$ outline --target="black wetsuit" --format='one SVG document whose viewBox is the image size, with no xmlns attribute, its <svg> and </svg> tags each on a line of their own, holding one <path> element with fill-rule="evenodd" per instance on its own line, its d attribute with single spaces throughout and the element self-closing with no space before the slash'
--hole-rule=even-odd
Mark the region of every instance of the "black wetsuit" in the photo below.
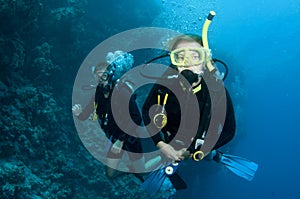
<svg viewBox="0 0 300 199">
<path fill-rule="evenodd" d="M 117 140 L 124 141 L 121 153 L 117 154 L 108 151 L 107 157 L 112 158 L 120 158 L 125 150 L 131 152 L 129 156 L 131 160 L 135 160 L 142 157 L 142 146 L 140 140 L 135 136 L 128 135 L 135 132 L 134 126 L 129 124 L 133 121 L 136 125 L 140 125 L 142 120 L 140 112 L 136 103 L 135 98 L 130 89 L 125 83 L 119 83 L 114 88 L 114 92 L 117 92 L 121 97 L 117 100 L 111 103 L 112 91 L 110 91 L 109 97 L 105 99 L 103 92 L 103 88 L 100 86 L 97 87 L 95 96 L 96 112 L 98 116 L 98 120 L 101 127 L 106 134 L 107 138 L 111 139 L 112 143 L 115 143 Z M 122 125 L 127 124 L 126 130 L 119 128 L 112 113 L 112 105 L 119 111 L 116 114 L 120 116 L 124 115 L 121 107 L 125 105 L 126 100 L 130 101 L 129 102 L 129 112 L 131 117 L 121 117 L 121 121 Z M 125 132 L 131 132 L 128 134 Z"/>
<path fill-rule="evenodd" d="M 196 152 L 195 146 L 197 138 L 200 138 L 206 142 L 206 146 L 207 154 L 210 150 L 219 148 L 229 142 L 234 137 L 236 125 L 232 102 L 228 92 L 222 85 L 222 82 L 217 82 L 215 78 L 211 75 L 206 75 L 201 81 L 201 89 L 194 94 L 188 89 L 190 86 L 185 85 L 183 81 L 178 78 L 163 78 L 156 83 L 153 87 L 143 106 L 142 113 L 144 122 L 148 127 L 148 131 L 154 132 L 155 131 L 161 132 L 152 136 L 155 146 L 159 141 L 163 141 L 167 143 L 173 143 L 172 146 L 177 149 L 186 147 L 192 153 Z M 163 129 L 151 124 L 154 124 L 156 114 L 162 112 L 159 108 L 155 111 L 151 111 L 150 107 L 158 103 L 158 95 L 160 95 L 161 100 L 160 104 L 162 104 L 166 94 L 168 94 L 167 101 L 165 107 L 165 113 L 167 117 L 167 122 Z M 214 121 L 211 122 L 212 109 L 212 98 L 216 99 L 214 107 L 216 109 L 220 108 L 221 101 L 227 99 L 227 100 L 222 103 L 226 105 L 225 109 L 224 117 L 215 117 Z M 204 79 L 209 79 L 212 83 L 214 88 L 210 89 L 210 91 Z M 196 121 L 197 115 L 194 115 L 197 106 L 199 106 L 200 119 Z M 218 95 L 222 87 L 224 92 L 223 98 Z M 177 146 L 177 142 L 172 142 L 174 138 L 183 142 Z M 175 93 L 181 97 L 182 102 L 181 103 Z M 212 140 L 210 146 L 207 140 L 208 139 Z M 210 127 L 210 135 L 206 135 Z M 198 132 L 190 132 L 192 128 Z M 177 135 L 178 131 L 184 131 L 179 135 Z"/>
</svg>

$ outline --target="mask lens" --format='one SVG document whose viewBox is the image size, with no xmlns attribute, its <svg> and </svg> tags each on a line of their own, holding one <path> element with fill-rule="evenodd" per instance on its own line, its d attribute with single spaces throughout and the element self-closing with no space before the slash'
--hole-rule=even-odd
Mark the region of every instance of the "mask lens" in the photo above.
<svg viewBox="0 0 300 199">
<path fill-rule="evenodd" d="M 190 50 L 189 53 L 189 59 L 194 63 L 199 63 L 201 60 L 201 52 L 196 50 Z"/>
<path fill-rule="evenodd" d="M 183 50 L 179 50 L 181 51 L 174 52 L 174 60 L 176 64 L 173 65 L 179 64 L 180 65 L 184 63 L 185 55 L 185 51 Z"/>
<path fill-rule="evenodd" d="M 104 72 L 101 77 L 101 80 L 106 81 L 109 79 L 109 73 L 108 72 Z"/>
<path fill-rule="evenodd" d="M 205 57 L 205 53 L 203 49 L 204 48 L 180 48 L 182 49 L 177 49 L 171 52 L 170 56 L 171 58 L 172 64 L 177 66 L 180 67 L 189 66 L 198 65 L 204 62 Z"/>
<path fill-rule="evenodd" d="M 97 72 L 96 74 L 99 80 L 106 81 L 108 80 L 109 76 L 108 72 Z"/>
</svg>

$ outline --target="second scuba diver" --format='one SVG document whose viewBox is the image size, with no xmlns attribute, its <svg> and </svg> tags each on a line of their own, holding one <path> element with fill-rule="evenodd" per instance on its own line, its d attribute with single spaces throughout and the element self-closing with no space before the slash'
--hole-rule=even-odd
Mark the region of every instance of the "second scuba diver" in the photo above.
<svg viewBox="0 0 300 199">
<path fill-rule="evenodd" d="M 124 132 L 115 121 L 115 118 L 112 112 L 112 106 L 121 111 L 120 106 L 124 106 L 120 101 L 116 102 L 112 102 L 112 93 L 115 92 L 121 95 L 121 100 L 129 99 L 129 110 L 131 118 L 121 117 L 122 121 L 118 121 L 124 124 L 129 124 L 129 120 L 132 120 L 135 124 L 140 125 L 142 121 L 141 115 L 132 89 L 131 82 L 127 81 L 122 75 L 131 68 L 134 61 L 133 56 L 129 53 L 120 51 L 116 51 L 113 53 L 108 53 L 107 57 L 107 62 L 102 62 L 93 68 L 93 73 L 98 81 L 95 94 L 83 111 L 80 104 L 75 104 L 72 108 L 73 114 L 78 117 L 79 120 L 85 120 L 94 112 L 93 120 L 97 119 L 108 140 L 107 146 L 106 175 L 109 178 L 113 178 L 125 172 L 120 171 L 119 166 L 123 155 L 125 151 L 129 152 L 128 154 L 130 161 L 127 168 L 122 168 L 123 171 L 132 173 L 141 180 L 143 180 L 141 176 L 137 172 L 148 166 L 151 167 L 156 164 L 155 162 L 159 161 L 159 158 L 151 162 L 147 163 L 144 158 L 140 139 L 135 136 L 135 128 L 130 126 L 126 130 L 131 132 Z M 123 115 L 122 111 L 116 114 Z"/>
</svg>

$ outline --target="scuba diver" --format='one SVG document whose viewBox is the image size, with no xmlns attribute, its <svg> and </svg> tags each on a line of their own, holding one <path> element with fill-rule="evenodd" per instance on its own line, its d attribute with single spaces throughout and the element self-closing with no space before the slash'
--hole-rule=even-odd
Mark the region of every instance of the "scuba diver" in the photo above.
<svg viewBox="0 0 300 199">
<path fill-rule="evenodd" d="M 251 181 L 257 169 L 257 164 L 242 158 L 222 153 L 218 149 L 232 140 L 235 134 L 236 127 L 236 123 L 232 101 L 228 92 L 224 86 L 223 81 L 227 74 L 222 74 L 215 65 L 211 56 L 207 40 L 207 28 L 215 13 L 211 12 L 206 21 L 203 27 L 202 36 L 191 34 L 180 35 L 172 39 L 169 43 L 168 52 L 166 56 L 170 56 L 171 65 L 152 88 L 143 106 L 142 111 L 143 120 L 149 132 L 156 147 L 160 149 L 162 156 L 166 163 L 161 170 L 157 170 L 152 172 L 141 187 L 153 195 L 159 189 L 165 177 L 169 178 L 176 189 L 183 189 L 187 186 L 176 172 L 181 161 L 188 158 L 198 161 L 204 159 L 211 159 L 223 164 L 233 172 L 242 177 Z"/>
<path fill-rule="evenodd" d="M 212 94 L 223 97 L 217 94 L 218 90 L 209 90 L 208 85 L 202 76 L 206 75 L 206 79 L 210 78 L 217 83 L 221 84 L 221 81 L 217 81 L 215 76 L 209 72 L 205 65 L 205 59 L 207 53 L 203 47 L 202 38 L 197 35 L 188 34 L 176 37 L 172 40 L 169 49 L 171 52 L 170 56 L 174 70 L 166 72 L 168 76 L 173 76 L 181 74 L 178 78 L 168 79 L 169 83 L 163 83 L 172 85 L 172 89 L 177 91 L 178 95 L 183 96 L 185 105 L 182 107 L 173 91 L 161 85 L 159 81 L 154 85 L 143 106 L 143 118 L 146 126 L 152 121 L 157 122 L 158 115 L 154 115 L 151 119 L 148 114 L 151 106 L 158 104 L 157 100 L 158 96 L 164 96 L 166 99 L 164 103 L 164 110 L 167 120 L 166 124 L 161 125 L 155 124 L 155 126 L 161 126 L 160 132 L 152 137 L 155 144 L 162 152 L 167 157 L 173 161 L 179 161 L 193 155 L 195 151 L 194 146 L 197 139 L 201 139 L 198 143 L 204 143 L 206 134 L 208 132 L 209 124 L 211 120 Z M 211 150 L 219 148 L 229 142 L 234 136 L 236 127 L 233 107 L 231 99 L 229 94 L 226 89 L 226 99 L 217 99 L 226 101 L 226 115 L 225 122 L 219 121 L 221 117 L 213 122 L 220 124 L 224 123 L 221 132 L 216 131 L 220 136 L 215 145 Z M 179 129 L 179 124 L 185 121 L 183 117 L 194 117 L 195 107 L 199 106 L 200 114 L 196 138 L 187 134 L 180 135 L 181 140 L 178 140 L 171 145 L 169 144 L 176 134 Z M 184 127 L 187 132 L 189 128 L 189 121 L 187 121 Z M 190 95 L 194 95 L 198 100 L 190 101 Z M 184 77 L 188 81 L 182 81 Z M 188 141 L 194 140 L 192 144 Z M 193 104 L 195 101 L 198 105 Z M 217 104 L 214 108 L 216 110 Z M 175 72 L 179 74 L 171 73 Z"/>
<path fill-rule="evenodd" d="M 80 104 L 75 104 L 72 108 L 73 114 L 81 120 L 86 120 L 94 111 L 93 120 L 98 120 L 101 128 L 108 139 L 107 148 L 106 176 L 111 179 L 116 177 L 124 173 L 117 169 L 120 163 L 120 161 L 125 151 L 132 152 L 127 154 L 130 160 L 130 165 L 126 165 L 128 168 L 124 170 L 133 174 L 143 182 L 143 178 L 136 171 L 147 166 L 151 167 L 155 162 L 151 161 L 151 165 L 146 163 L 143 154 L 141 142 L 138 136 L 131 136 L 135 134 L 135 127 L 127 126 L 127 133 L 122 130 L 116 122 L 112 110 L 112 106 L 115 106 L 117 110 L 121 110 L 117 114 L 122 115 L 121 108 L 118 108 L 123 105 L 120 103 L 113 102 L 112 97 L 113 92 L 119 93 L 122 97 L 122 99 L 129 99 L 129 110 L 131 118 L 122 117 L 122 124 L 128 124 L 131 119 L 138 125 L 140 125 L 142 121 L 141 115 L 138 107 L 136 103 L 136 99 L 132 89 L 131 83 L 121 76 L 131 68 L 134 62 L 133 57 L 130 53 L 120 51 L 116 51 L 113 53 L 111 52 L 107 54 L 106 58 L 107 62 L 102 62 L 91 69 L 98 81 L 95 94 L 83 111 Z M 157 158 L 155 159 L 159 161 L 161 159 Z M 129 135 L 128 132 L 134 133 Z"/>
<path fill-rule="evenodd" d="M 113 168 L 117 167 L 124 152 L 124 150 L 136 153 L 134 157 L 129 155 L 130 160 L 133 162 L 132 167 L 137 166 L 139 167 L 144 164 L 142 152 L 142 146 L 140 141 L 135 137 L 129 135 L 121 130 L 116 123 L 112 111 L 111 106 L 120 106 L 120 103 L 116 104 L 112 104 L 111 102 L 112 91 L 114 90 L 118 92 L 125 91 L 122 96 L 125 98 L 131 95 L 130 89 L 130 85 L 126 83 L 122 82 L 118 82 L 120 76 L 119 76 L 116 63 L 112 62 L 107 68 L 103 68 L 98 71 L 99 79 L 99 83 L 96 90 L 95 99 L 95 108 L 99 123 L 102 129 L 105 133 L 107 137 L 112 143 L 108 150 L 107 156 L 108 160 L 108 166 L 106 166 L 106 173 L 107 177 L 112 178 L 122 173 L 121 172 Z M 136 124 L 140 124 L 142 120 L 134 97 L 130 99 L 129 106 L 130 111 L 132 119 Z M 125 119 L 121 122 L 127 123 L 128 118 L 122 118 Z M 134 128 L 129 130 L 134 131 Z"/>
</svg>

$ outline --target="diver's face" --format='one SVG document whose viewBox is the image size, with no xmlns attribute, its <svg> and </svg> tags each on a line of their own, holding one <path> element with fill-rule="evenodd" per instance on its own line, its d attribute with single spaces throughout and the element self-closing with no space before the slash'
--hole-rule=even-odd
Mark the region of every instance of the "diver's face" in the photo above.
<svg viewBox="0 0 300 199">
<path fill-rule="evenodd" d="M 204 67 L 204 61 L 203 63 L 196 65 L 190 64 L 188 63 L 184 66 L 177 67 L 180 74 L 183 70 L 189 70 L 193 72 L 194 73 L 199 75 L 199 74 L 203 73 Z M 202 47 L 199 43 L 195 42 L 187 42 L 183 41 L 179 43 L 174 50 L 182 48 L 202 48 Z M 195 59 L 197 59 L 196 55 L 191 54 L 190 56 Z"/>
<path fill-rule="evenodd" d="M 97 78 L 100 85 L 102 86 L 106 86 L 108 83 L 108 75 L 105 71 L 105 69 L 101 70 L 99 70 L 95 71 L 95 74 Z"/>
</svg>

